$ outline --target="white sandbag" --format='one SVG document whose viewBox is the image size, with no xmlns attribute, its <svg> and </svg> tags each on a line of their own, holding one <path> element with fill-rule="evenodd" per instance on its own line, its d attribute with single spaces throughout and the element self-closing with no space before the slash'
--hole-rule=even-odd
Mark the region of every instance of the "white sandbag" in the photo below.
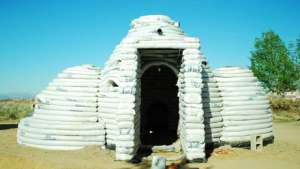
<svg viewBox="0 0 300 169">
<path fill-rule="evenodd" d="M 189 116 L 183 117 L 183 118 L 186 124 L 187 123 L 203 123 L 203 119 L 202 116 L 198 115 L 200 116 Z"/>
<path fill-rule="evenodd" d="M 84 102 L 97 102 L 98 100 L 98 98 L 96 97 L 85 97 L 79 96 L 75 97 L 71 96 L 67 96 L 61 95 L 62 96 L 53 95 L 49 95 L 41 93 L 36 96 L 36 99 L 45 100 L 53 101 L 52 100 L 66 101 L 81 102 L 81 101 Z"/>
<path fill-rule="evenodd" d="M 255 82 L 258 80 L 254 77 L 236 77 L 226 78 L 220 77 L 216 77 L 217 81 L 222 81 L 222 83 L 231 82 Z"/>
<path fill-rule="evenodd" d="M 229 87 L 221 87 L 223 92 L 228 91 L 245 91 L 249 90 L 253 91 L 251 90 L 256 91 L 261 91 L 262 89 L 261 87 L 257 86 L 245 86 L 233 87 L 227 86 Z"/>
<path fill-rule="evenodd" d="M 33 139 L 44 140 L 49 140 L 66 141 L 76 141 L 93 142 L 105 143 L 105 139 L 104 135 L 96 136 L 64 136 L 56 135 L 40 134 L 36 134 L 32 133 L 24 132 L 21 131 L 19 135 L 22 135 L 20 136 Z"/>
<path fill-rule="evenodd" d="M 252 130 L 247 130 L 239 132 L 224 132 L 222 136 L 226 137 L 230 137 L 230 136 L 234 137 L 238 136 L 239 137 L 244 136 L 248 136 L 262 134 L 268 133 L 273 131 L 271 126 L 270 128 L 269 126 L 269 128 L 260 129 Z"/>
<path fill-rule="evenodd" d="M 103 142 L 91 141 L 85 142 L 87 141 L 73 141 L 67 140 L 69 141 L 50 140 L 40 140 L 24 137 L 19 137 L 20 141 L 23 142 L 31 144 L 43 145 L 52 146 L 50 145 L 57 146 L 79 146 L 96 145 L 103 145 Z"/>
<path fill-rule="evenodd" d="M 130 154 L 120 153 L 116 153 L 116 158 L 115 156 L 116 160 L 123 160 L 123 161 L 132 159 L 134 155 Z"/>
<path fill-rule="evenodd" d="M 41 114 L 33 114 L 33 117 L 37 119 L 53 121 L 60 121 L 64 122 L 62 121 L 69 122 L 96 122 L 98 118 L 96 117 L 89 117 L 67 116 L 60 115 L 60 116 L 53 115 Z"/>
<path fill-rule="evenodd" d="M 116 152 L 116 153 L 125 154 L 132 154 L 133 151 L 134 153 L 134 148 L 121 147 L 117 147 Z"/>
<path fill-rule="evenodd" d="M 114 99 L 119 98 L 123 98 L 121 97 L 125 98 L 129 98 L 124 96 L 123 97 L 120 93 L 114 92 L 102 92 L 98 95 L 100 95 L 100 97 L 112 98 L 116 98 Z M 128 99 L 132 99 L 134 98 L 130 98 Z"/>
<path fill-rule="evenodd" d="M 230 96 L 224 97 L 223 95 L 224 100 L 223 103 L 225 103 L 235 101 L 248 101 L 257 100 L 255 101 L 264 100 L 268 100 L 267 96 L 253 95 L 255 96 Z"/>
<path fill-rule="evenodd" d="M 201 112 L 203 112 L 202 108 L 188 106 L 186 107 L 182 107 L 182 111 L 186 114 L 196 114 L 194 115 L 199 114 L 204 114 Z"/>
<path fill-rule="evenodd" d="M 265 105 L 248 105 L 238 106 L 240 105 L 236 106 L 224 107 L 224 110 L 229 111 L 234 110 L 232 111 L 237 110 L 241 110 L 239 111 L 248 110 L 265 110 L 269 109 L 270 106 L 267 104 L 263 104 Z"/>
<path fill-rule="evenodd" d="M 246 126 L 247 125 L 243 126 L 228 126 L 223 130 L 226 132 L 238 132 L 247 130 L 247 131 L 251 130 L 255 130 L 260 129 L 270 128 L 272 127 L 272 123 L 265 123 L 263 124 L 250 125 Z"/>
<path fill-rule="evenodd" d="M 219 82 L 218 84 L 220 88 L 231 87 L 231 88 L 238 87 L 252 86 L 255 87 L 261 87 L 261 86 L 260 82 L 238 82 L 240 83 L 234 82 L 224 82 L 224 83 L 220 81 Z"/>
<path fill-rule="evenodd" d="M 62 78 L 56 78 L 58 79 L 54 79 L 52 82 L 56 84 L 62 84 L 62 85 L 71 83 L 72 85 L 72 83 L 75 84 L 85 84 L 96 86 L 101 82 L 100 79 L 76 79 L 68 78 L 70 79 Z"/>
<path fill-rule="evenodd" d="M 43 104 L 39 104 L 35 107 L 38 109 L 56 110 L 68 110 L 72 111 L 85 112 L 97 112 L 97 108 L 95 107 L 86 107 L 70 106 L 54 105 Z"/>
<path fill-rule="evenodd" d="M 64 70 L 64 72 L 62 73 L 67 74 L 72 74 L 83 75 L 96 76 L 100 75 L 100 72 L 95 71 L 94 73 L 94 71 L 90 71 L 76 70 Z"/>
<path fill-rule="evenodd" d="M 97 129 L 93 130 L 70 130 L 52 129 L 44 129 L 34 128 L 23 125 L 21 125 L 21 131 L 24 131 L 29 133 L 46 134 L 60 135 L 65 136 L 67 135 L 72 136 L 72 135 L 75 136 L 81 135 L 82 136 L 92 136 L 103 135 L 105 131 Z"/>
<path fill-rule="evenodd" d="M 73 111 L 59 110 L 55 110 L 39 109 L 35 109 L 34 114 L 42 114 L 47 115 L 64 116 L 71 116 L 78 117 L 76 116 L 87 117 L 96 117 L 100 114 L 97 112 L 79 112 Z"/>
<path fill-rule="evenodd" d="M 225 78 L 241 77 L 253 77 L 254 76 L 252 72 L 245 72 L 243 73 L 228 73 L 224 74 L 226 73 L 221 74 L 217 74 L 215 75 L 216 77 Z"/>
<path fill-rule="evenodd" d="M 83 107 L 96 107 L 99 105 L 96 103 L 85 102 L 81 101 L 82 102 L 75 101 L 65 101 L 53 100 L 49 100 L 38 98 L 37 99 L 38 103 L 45 104 L 49 104 L 61 106 L 68 106 Z"/>
<path fill-rule="evenodd" d="M 187 129 L 198 129 L 201 128 L 199 129 L 204 128 L 204 124 L 199 123 L 201 124 L 197 123 L 188 123 L 184 124 L 184 127 Z"/>
<path fill-rule="evenodd" d="M 96 93 L 100 90 L 96 87 L 86 87 L 84 86 L 80 87 L 82 86 L 74 87 L 69 87 L 57 85 L 54 85 L 50 83 L 48 88 L 46 89 L 52 91 L 53 91 L 57 92 L 55 91 L 68 92 L 73 92 L 86 93 L 84 92 L 91 93 Z"/>
<path fill-rule="evenodd" d="M 224 126 L 237 126 L 252 125 L 263 124 L 267 124 L 272 123 L 272 117 L 269 117 L 269 118 L 254 120 L 253 119 L 249 120 L 245 121 L 247 120 L 238 121 L 234 120 L 236 121 L 230 120 L 232 121 L 225 121 L 223 122 Z"/>
<path fill-rule="evenodd" d="M 75 91 L 63 91 L 51 90 L 47 90 L 47 89 L 43 91 L 40 93 L 48 97 L 49 96 L 60 96 L 65 97 L 63 96 L 68 97 L 91 97 L 95 98 L 100 94 L 96 93 L 85 92 Z"/>
<path fill-rule="evenodd" d="M 90 75 L 75 74 L 71 73 L 60 73 L 59 75 L 58 73 L 58 78 L 65 79 L 92 79 L 94 80 L 99 79 L 99 75 L 98 74 Z"/>
<path fill-rule="evenodd" d="M 186 94 L 182 96 L 184 101 L 184 102 L 189 103 L 201 103 L 201 99 L 202 101 L 201 96 L 202 95 L 196 94 Z"/>
<path fill-rule="evenodd" d="M 234 121 L 234 120 L 238 121 L 247 120 L 254 120 L 265 119 L 273 116 L 271 115 L 273 114 L 262 114 L 260 115 L 254 115 L 248 116 L 250 115 L 246 116 L 241 115 L 229 116 L 223 116 L 223 119 L 226 120 Z"/>
<path fill-rule="evenodd" d="M 226 67 L 222 67 L 215 70 L 213 70 L 219 74 L 217 75 L 228 74 L 235 74 L 246 73 L 244 72 L 248 73 L 251 73 L 251 70 L 239 67 L 229 66 L 224 66 Z M 218 73 L 223 73 L 221 74 Z"/>
<path fill-rule="evenodd" d="M 18 145 L 19 144 L 32 147 L 43 149 L 52 150 L 76 150 L 84 148 L 84 146 L 61 146 L 45 145 L 39 145 L 35 143 L 33 144 L 29 143 L 25 141 L 25 143 L 21 138 L 20 140 L 21 136 L 18 136 L 19 139 L 16 141 L 18 141 Z"/>
<path fill-rule="evenodd" d="M 249 101 L 235 101 L 227 102 L 223 102 L 224 106 L 244 106 L 259 105 L 267 105 L 267 106 L 269 105 L 269 101 L 267 100 L 251 100 L 253 101 L 247 100 Z"/>
<path fill-rule="evenodd" d="M 34 123 L 44 124 L 51 125 L 91 125 L 95 123 L 96 122 L 81 122 L 83 121 L 78 122 L 66 121 L 68 122 L 62 121 L 53 121 L 38 119 L 31 117 L 27 117 L 31 119 L 29 120 Z M 96 123 L 101 123 L 103 126 L 103 122 L 102 121 L 98 119 L 99 121 Z M 22 118 L 21 122 L 23 120 Z"/>
<path fill-rule="evenodd" d="M 248 136 L 250 135 L 246 136 L 224 136 L 222 137 L 222 141 L 229 142 L 248 142 L 250 141 L 252 136 Z M 271 137 L 273 136 L 273 132 L 266 132 L 268 133 L 264 133 L 262 134 L 260 133 L 264 139 L 267 138 Z"/>
<path fill-rule="evenodd" d="M 231 96 L 229 97 L 238 96 L 264 96 L 265 94 L 265 92 L 261 91 L 260 92 L 256 91 L 242 91 L 244 92 L 239 91 L 225 92 L 222 91 L 222 95 L 223 97 L 227 97 Z"/>
<path fill-rule="evenodd" d="M 69 70 L 75 70 L 87 72 L 98 72 L 100 71 L 98 67 L 97 67 L 93 65 L 85 64 L 83 65 L 70 67 L 64 70 L 64 71 Z"/>
<path fill-rule="evenodd" d="M 29 127 L 38 128 L 43 129 L 41 128 L 50 129 L 55 129 L 72 130 L 85 130 L 102 129 L 104 128 L 103 124 L 99 123 L 83 124 L 67 124 L 63 123 L 59 124 L 51 125 L 43 123 L 42 123 L 32 120 L 32 118 L 24 118 L 20 123 L 20 125 L 29 126 Z"/>
<path fill-rule="evenodd" d="M 223 116 L 228 116 L 243 115 L 260 115 L 267 114 L 271 114 L 270 110 L 242 110 L 244 111 L 236 110 L 223 110 L 222 113 Z"/>
</svg>

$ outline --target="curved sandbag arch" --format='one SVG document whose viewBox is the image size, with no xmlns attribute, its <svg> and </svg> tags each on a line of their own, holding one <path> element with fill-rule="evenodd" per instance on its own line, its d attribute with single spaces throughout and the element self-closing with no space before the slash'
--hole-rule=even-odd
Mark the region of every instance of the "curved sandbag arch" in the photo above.
<svg viewBox="0 0 300 169">
<path fill-rule="evenodd" d="M 178 115 L 179 105 L 179 101 L 177 96 L 178 92 L 178 88 L 176 84 L 178 80 L 177 74 L 168 66 L 160 64 L 159 65 L 155 64 L 148 68 L 143 74 L 141 78 L 141 106 L 140 112 L 141 116 L 140 135 L 141 143 L 146 146 L 169 145 L 175 142 L 178 138 L 177 134 L 179 114 Z"/>
<path fill-rule="evenodd" d="M 148 64 L 143 67 L 142 67 L 141 71 L 140 76 L 143 76 L 144 72 L 148 70 L 150 68 L 154 66 L 165 66 L 171 69 L 176 76 L 178 76 L 179 70 L 178 70 L 172 65 L 168 63 L 161 61 L 155 61 L 157 62 L 152 62 Z"/>
</svg>

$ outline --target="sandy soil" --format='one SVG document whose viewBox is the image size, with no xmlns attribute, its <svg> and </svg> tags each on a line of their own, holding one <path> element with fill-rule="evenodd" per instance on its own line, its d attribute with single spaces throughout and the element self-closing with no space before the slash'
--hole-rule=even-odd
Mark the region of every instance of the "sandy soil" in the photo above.
<svg viewBox="0 0 300 169">
<path fill-rule="evenodd" d="M 150 166 L 149 162 L 144 162 L 140 164 L 136 165 L 131 164 L 114 160 L 114 152 L 107 150 L 102 150 L 98 147 L 90 147 L 77 151 L 49 151 L 26 147 L 21 146 L 16 143 L 16 125 L 10 125 L 0 124 L 0 151 L 0 169 L 81 169 L 127 169 L 131 168 L 138 169 L 149 168 Z M 224 154 L 220 154 L 215 151 L 209 159 L 207 163 L 194 163 L 188 164 L 185 166 L 190 168 L 213 169 L 251 169 L 281 169 L 285 168 L 292 169 L 300 169 L 300 124 L 293 122 L 289 122 L 281 123 L 277 122 L 274 124 L 275 136 L 275 140 L 274 144 L 266 146 L 262 152 L 255 152 L 239 148 L 234 148 Z"/>
</svg>

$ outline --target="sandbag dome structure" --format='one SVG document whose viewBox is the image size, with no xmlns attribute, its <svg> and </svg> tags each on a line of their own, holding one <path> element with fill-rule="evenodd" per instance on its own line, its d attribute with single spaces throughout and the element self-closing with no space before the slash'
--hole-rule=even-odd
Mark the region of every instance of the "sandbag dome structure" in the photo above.
<svg viewBox="0 0 300 169">
<path fill-rule="evenodd" d="M 260 135 L 263 139 L 268 140 L 273 139 L 272 117 L 272 113 L 270 109 L 269 100 L 264 89 L 262 85 L 250 70 L 237 67 L 223 67 L 215 70 L 215 79 L 217 79 L 223 100 L 223 109 L 221 113 L 223 120 L 224 127 L 222 132 L 221 141 L 228 143 L 235 144 L 246 142 L 248 142 L 251 140 L 251 136 L 256 135 Z"/>
<path fill-rule="evenodd" d="M 130 160 L 135 154 L 141 144 L 154 144 L 148 140 L 156 140 L 159 145 L 160 140 L 155 139 L 156 135 L 158 138 L 175 136 L 179 135 L 184 153 L 189 160 L 204 159 L 205 155 L 204 149 L 205 143 L 204 118 L 203 114 L 201 90 L 202 86 L 202 61 L 204 60 L 200 49 L 200 43 L 198 38 L 190 37 L 186 36 L 180 28 L 179 23 L 174 21 L 167 16 L 155 15 L 141 17 L 132 21 L 131 28 L 126 36 L 114 50 L 102 71 L 101 78 L 99 108 L 100 117 L 104 120 L 106 131 L 106 143 L 116 147 L 116 159 L 121 160 Z"/>
<path fill-rule="evenodd" d="M 105 134 L 103 122 L 99 119 L 98 106 L 98 99 L 100 79 L 100 69 L 91 65 L 81 65 L 68 68 L 61 73 L 50 83 L 48 87 L 36 96 L 36 102 L 33 113 L 31 117 L 27 117 L 21 120 L 18 126 L 17 140 L 19 144 L 45 149 L 60 150 L 70 150 L 79 149 L 89 145 L 98 145 L 103 146 L 105 143 Z"/>
<path fill-rule="evenodd" d="M 205 145 L 242 142 L 249 142 L 253 135 L 261 135 L 264 139 L 273 137 L 272 124 L 272 116 L 266 94 L 257 79 L 250 70 L 234 67 L 226 67 L 213 70 L 209 66 L 206 57 L 200 52 L 200 42 L 198 38 L 187 36 L 181 29 L 179 23 L 166 16 L 158 15 L 150 15 L 138 18 L 132 21 L 130 30 L 127 35 L 113 51 L 102 70 L 92 65 L 84 65 L 67 68 L 36 97 L 37 102 L 32 116 L 22 119 L 19 125 L 17 139 L 19 144 L 46 149 L 63 150 L 70 150 L 82 148 L 88 145 L 95 145 L 115 149 L 116 160 L 131 160 L 138 154 L 138 150 L 142 147 L 150 147 L 162 145 L 179 145 L 188 161 L 205 161 Z"/>
</svg>

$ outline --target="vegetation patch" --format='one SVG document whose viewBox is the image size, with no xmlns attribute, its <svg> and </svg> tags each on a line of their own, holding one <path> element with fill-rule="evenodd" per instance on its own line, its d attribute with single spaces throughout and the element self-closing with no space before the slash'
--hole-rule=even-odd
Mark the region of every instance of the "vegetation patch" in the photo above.
<svg viewBox="0 0 300 169">
<path fill-rule="evenodd" d="M 300 118 L 300 99 L 294 99 L 286 98 L 282 96 L 270 96 L 270 105 L 273 112 L 273 116 L 274 120 L 281 121 L 290 121 L 299 120 Z"/>
<path fill-rule="evenodd" d="M 27 100 L 24 99 L 20 100 L 0 100 L 0 121 L 3 120 L 18 120 L 26 116 L 33 111 L 33 106 L 32 106 L 34 102 L 33 100 Z"/>
</svg>

